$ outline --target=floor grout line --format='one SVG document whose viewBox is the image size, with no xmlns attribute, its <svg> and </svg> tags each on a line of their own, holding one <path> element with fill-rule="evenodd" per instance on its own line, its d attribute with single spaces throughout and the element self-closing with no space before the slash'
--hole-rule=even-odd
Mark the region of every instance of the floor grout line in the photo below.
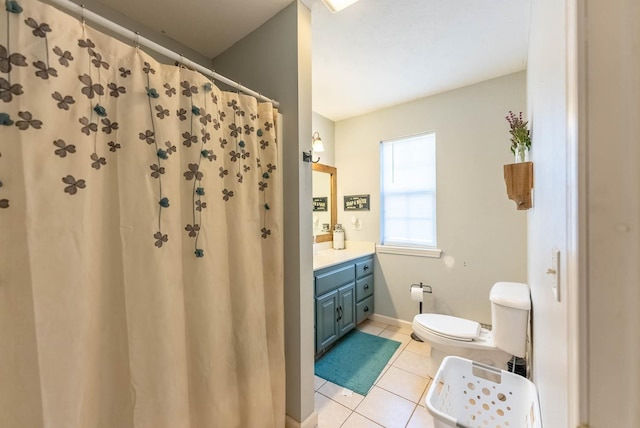
<svg viewBox="0 0 640 428">
<path fill-rule="evenodd" d="M 429 380 L 429 381 L 433 379 L 429 376 L 424 376 L 405 369 L 401 367 L 395 366 L 392 364 L 391 366 L 397 369 L 405 372 L 419 377 L 423 379 Z"/>
</svg>

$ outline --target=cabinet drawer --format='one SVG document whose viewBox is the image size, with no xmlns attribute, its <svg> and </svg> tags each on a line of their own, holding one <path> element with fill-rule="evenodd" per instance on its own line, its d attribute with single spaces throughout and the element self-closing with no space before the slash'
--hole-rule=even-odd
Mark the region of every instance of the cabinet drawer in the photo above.
<svg viewBox="0 0 640 428">
<path fill-rule="evenodd" d="M 353 281 L 355 277 L 355 266 L 352 264 L 327 272 L 319 274 L 315 276 L 315 297 L 319 296 L 338 288 Z"/>
<path fill-rule="evenodd" d="M 372 295 L 364 300 L 356 304 L 356 323 L 358 324 L 365 320 L 373 313 L 374 309 L 374 299 Z"/>
<path fill-rule="evenodd" d="M 356 281 L 356 301 L 359 301 L 363 299 L 372 295 L 373 293 L 373 286 L 374 284 L 373 279 L 373 275 L 369 275 Z"/>
<path fill-rule="evenodd" d="M 373 274 L 373 266 L 374 268 L 373 262 L 374 264 L 373 258 L 369 258 L 369 259 L 356 263 L 356 276 L 357 278 L 361 278 L 368 275 Z"/>
</svg>

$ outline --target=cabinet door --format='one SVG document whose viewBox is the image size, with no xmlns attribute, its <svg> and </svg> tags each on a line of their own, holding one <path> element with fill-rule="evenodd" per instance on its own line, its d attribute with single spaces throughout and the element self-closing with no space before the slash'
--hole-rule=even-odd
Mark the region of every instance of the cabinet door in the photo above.
<svg viewBox="0 0 640 428">
<path fill-rule="evenodd" d="M 338 290 L 338 300 L 340 320 L 339 323 L 339 336 L 341 336 L 355 327 L 355 283 L 350 284 L 342 287 Z"/>
<path fill-rule="evenodd" d="M 316 353 L 319 353 L 336 340 L 338 336 L 338 326 L 339 320 L 338 309 L 338 292 L 337 290 L 326 295 L 319 297 L 316 301 Z"/>
</svg>

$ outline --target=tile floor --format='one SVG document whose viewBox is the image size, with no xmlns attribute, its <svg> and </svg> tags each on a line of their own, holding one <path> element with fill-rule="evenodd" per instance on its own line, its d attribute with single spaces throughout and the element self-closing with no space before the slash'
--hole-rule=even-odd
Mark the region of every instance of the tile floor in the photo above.
<svg viewBox="0 0 640 428">
<path fill-rule="evenodd" d="M 434 421 L 425 406 L 425 398 L 428 387 L 432 379 L 426 374 L 426 358 L 430 353 L 430 345 L 414 341 L 410 338 L 411 328 L 402 328 L 367 320 L 357 327 L 360 331 L 398 341 L 401 345 L 392 357 L 367 395 L 363 396 L 315 376 L 315 406 L 319 416 L 318 428 L 434 428 Z"/>
</svg>

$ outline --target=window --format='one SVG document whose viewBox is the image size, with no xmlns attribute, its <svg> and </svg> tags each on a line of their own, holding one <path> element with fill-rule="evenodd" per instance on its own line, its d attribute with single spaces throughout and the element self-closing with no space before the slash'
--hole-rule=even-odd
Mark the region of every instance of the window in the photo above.
<svg viewBox="0 0 640 428">
<path fill-rule="evenodd" d="M 381 219 L 382 237 L 381 242 L 383 246 L 430 248 L 436 248 L 436 152 L 435 147 L 436 133 L 427 133 L 419 135 L 381 142 L 381 169 L 382 173 L 381 194 Z"/>
</svg>

